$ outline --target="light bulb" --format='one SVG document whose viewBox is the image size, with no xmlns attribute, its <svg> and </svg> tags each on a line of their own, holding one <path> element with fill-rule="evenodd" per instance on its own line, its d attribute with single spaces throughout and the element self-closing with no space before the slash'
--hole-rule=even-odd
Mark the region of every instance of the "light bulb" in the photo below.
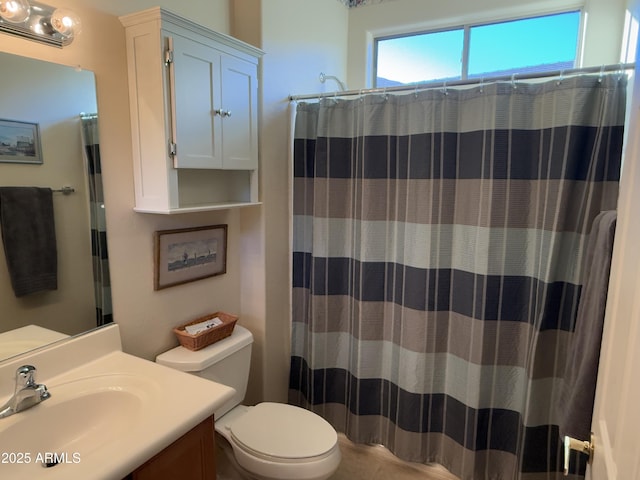
<svg viewBox="0 0 640 480">
<path fill-rule="evenodd" d="M 77 35 L 80 31 L 80 19 L 76 14 L 69 10 L 60 8 L 55 10 L 51 16 L 50 22 L 53 29 L 62 35 L 69 38 Z"/>
<path fill-rule="evenodd" d="M 27 20 L 30 14 L 30 6 L 27 0 L 0 0 L 0 17 L 5 20 L 12 23 L 21 23 Z"/>
</svg>

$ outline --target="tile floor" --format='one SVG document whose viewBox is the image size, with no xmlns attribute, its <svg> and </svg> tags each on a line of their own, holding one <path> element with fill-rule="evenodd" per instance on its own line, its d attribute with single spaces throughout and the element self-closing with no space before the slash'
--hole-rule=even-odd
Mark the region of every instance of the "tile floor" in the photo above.
<svg viewBox="0 0 640 480">
<path fill-rule="evenodd" d="M 339 439 L 342 456 L 342 461 L 338 470 L 329 480 L 457 480 L 457 478 L 448 472 L 445 468 L 438 465 L 431 466 L 405 462 L 396 457 L 383 447 L 375 446 L 358 445 L 351 442 L 340 433 Z M 241 480 L 240 476 L 236 473 L 223 452 L 219 449 L 216 461 L 217 463 L 217 480 Z"/>
<path fill-rule="evenodd" d="M 441 465 L 425 465 L 406 462 L 399 459 L 382 446 L 373 446 L 354 444 L 340 433 L 339 439 L 342 456 L 342 462 L 337 472 L 329 480 L 459 480 Z"/>
</svg>

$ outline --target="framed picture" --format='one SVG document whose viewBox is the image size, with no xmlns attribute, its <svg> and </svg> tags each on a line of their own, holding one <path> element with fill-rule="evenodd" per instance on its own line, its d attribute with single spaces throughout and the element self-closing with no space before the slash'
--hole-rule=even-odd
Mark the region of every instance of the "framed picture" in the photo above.
<svg viewBox="0 0 640 480">
<path fill-rule="evenodd" d="M 155 276 L 154 289 L 156 290 L 226 273 L 227 229 L 227 225 L 216 225 L 173 230 L 155 231 Z"/>
<path fill-rule="evenodd" d="M 9 163 L 18 163 L 39 164 L 43 164 L 40 139 L 39 125 L 35 123 L 24 122 L 4 119 L 0 119 L 0 162 Z"/>
</svg>

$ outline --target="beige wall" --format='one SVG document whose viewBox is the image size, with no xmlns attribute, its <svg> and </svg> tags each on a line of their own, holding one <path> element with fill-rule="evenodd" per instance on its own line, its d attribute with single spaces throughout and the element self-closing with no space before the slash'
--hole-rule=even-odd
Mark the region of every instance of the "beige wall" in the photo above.
<svg viewBox="0 0 640 480">
<path fill-rule="evenodd" d="M 243 210 L 241 214 L 242 232 L 242 290 L 241 307 L 245 323 L 252 331 L 255 337 L 253 361 L 247 398 L 250 402 L 260 400 L 285 401 L 287 396 L 290 347 L 290 219 L 290 203 L 289 134 L 290 126 L 289 94 L 321 91 L 326 87 L 319 82 L 320 71 L 344 77 L 346 73 L 347 9 L 335 0 L 292 2 L 288 0 L 231 0 L 231 33 L 238 38 L 261 48 L 266 52 L 262 62 L 261 123 L 260 127 L 261 177 L 260 189 L 263 206 L 259 209 Z"/>
<path fill-rule="evenodd" d="M 347 9 L 335 0 L 292 2 L 288 0 L 264 0 L 262 8 L 262 48 L 267 52 L 263 60 L 263 103 L 261 133 L 262 180 L 263 222 L 266 255 L 265 260 L 265 344 L 263 360 L 264 399 L 285 401 L 288 387 L 290 340 L 290 282 L 289 225 L 290 219 L 289 196 L 289 133 L 290 125 L 287 99 L 290 94 L 316 92 L 326 88 L 335 89 L 335 85 L 324 85 L 319 82 L 320 71 L 343 78 L 346 74 Z"/>
</svg>

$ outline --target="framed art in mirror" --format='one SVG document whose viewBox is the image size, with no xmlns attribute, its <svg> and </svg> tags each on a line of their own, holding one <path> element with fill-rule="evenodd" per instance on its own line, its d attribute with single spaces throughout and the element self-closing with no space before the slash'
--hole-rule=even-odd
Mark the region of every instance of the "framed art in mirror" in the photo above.
<svg viewBox="0 0 640 480">
<path fill-rule="evenodd" d="M 39 164 L 43 163 L 41 150 L 39 126 L 38 123 L 25 122 L 16 120 L 0 119 L 0 162 L 9 163 L 16 163 Z"/>
<path fill-rule="evenodd" d="M 181 229 L 157 231 L 154 236 L 155 242 L 155 262 L 154 289 L 158 290 L 226 273 L 227 241 L 227 225 L 214 225 Z"/>
</svg>

